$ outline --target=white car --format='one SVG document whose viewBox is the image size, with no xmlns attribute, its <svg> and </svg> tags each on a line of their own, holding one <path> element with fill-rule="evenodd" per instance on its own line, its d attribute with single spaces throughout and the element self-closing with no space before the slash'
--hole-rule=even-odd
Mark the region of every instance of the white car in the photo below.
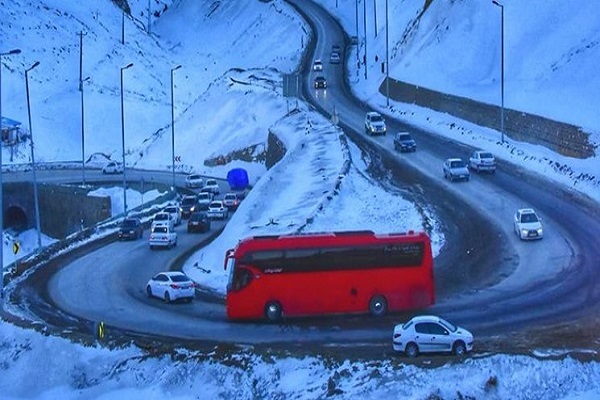
<svg viewBox="0 0 600 400">
<path fill-rule="evenodd" d="M 443 167 L 443 173 L 445 178 L 451 181 L 460 180 L 469 181 L 470 177 L 470 173 L 465 161 L 459 158 L 449 158 L 444 162 Z"/>
<path fill-rule="evenodd" d="M 168 272 L 160 272 L 150 279 L 147 284 L 146 290 L 149 297 L 157 297 L 162 299 L 166 302 L 182 299 L 186 300 L 190 302 L 195 298 L 195 285 L 193 281 L 182 272 L 174 271 L 170 271 Z"/>
<path fill-rule="evenodd" d="M 170 213 L 168 213 L 163 211 L 155 214 L 150 228 L 154 228 L 156 226 L 166 226 L 170 228 L 170 230 L 174 230 L 175 224 L 175 222 L 173 218 Z"/>
<path fill-rule="evenodd" d="M 473 335 L 468 331 L 462 327 L 456 326 L 440 317 L 434 316 L 417 316 L 405 323 L 396 325 L 393 331 L 393 349 L 399 352 L 403 352 L 410 357 L 415 357 L 420 353 L 432 352 L 436 353 L 441 352 L 451 352 L 458 356 L 462 356 L 473 349 Z"/>
<path fill-rule="evenodd" d="M 182 216 L 180 207 L 174 205 L 172 206 L 168 206 L 163 209 L 163 212 L 169 213 L 174 222 L 175 227 L 176 226 L 180 224 L 182 219 Z"/>
<path fill-rule="evenodd" d="M 387 131 L 386 124 L 384 118 L 377 112 L 372 111 L 366 113 L 365 120 L 365 131 L 367 134 L 372 136 L 377 135 L 385 135 Z"/>
<path fill-rule="evenodd" d="M 526 240 L 543 239 L 543 230 L 541 222 L 541 218 L 539 218 L 534 210 L 530 208 L 518 209 L 514 216 L 514 231 L 521 240 Z"/>
<path fill-rule="evenodd" d="M 228 209 L 225 205 L 223 201 L 219 200 L 215 200 L 210 203 L 208 209 L 207 214 L 209 218 L 214 219 L 218 218 L 220 219 L 224 219 L 228 218 Z"/>
<path fill-rule="evenodd" d="M 204 180 L 201 175 L 197 174 L 191 174 L 185 177 L 185 184 L 187 188 L 199 188 L 203 186 Z"/>
<path fill-rule="evenodd" d="M 210 192 L 202 192 L 198 194 L 197 199 L 197 204 L 198 204 L 197 208 L 199 211 L 203 211 L 207 210 L 210 204 L 214 199 L 214 195 Z"/>
<path fill-rule="evenodd" d="M 322 71 L 323 69 L 323 64 L 321 60 L 319 59 L 315 59 L 313 65 L 313 71 Z"/>
<path fill-rule="evenodd" d="M 205 184 L 202 189 L 203 192 L 209 192 L 215 194 L 215 195 L 220 193 L 220 189 L 218 183 L 216 179 L 207 179 Z"/>
<path fill-rule="evenodd" d="M 155 249 L 156 247 L 160 247 L 169 248 L 177 246 L 177 233 L 167 225 L 153 225 L 151 229 L 149 240 L 149 246 L 151 250 Z"/>
<path fill-rule="evenodd" d="M 104 174 L 122 174 L 123 172 L 123 167 L 121 163 L 115 162 L 109 162 L 103 167 L 102 172 Z"/>
<path fill-rule="evenodd" d="M 496 162 L 495 158 L 491 152 L 478 150 L 472 153 L 469 159 L 469 168 L 478 172 L 482 172 L 483 171 L 491 173 L 495 173 L 496 167 Z"/>
</svg>

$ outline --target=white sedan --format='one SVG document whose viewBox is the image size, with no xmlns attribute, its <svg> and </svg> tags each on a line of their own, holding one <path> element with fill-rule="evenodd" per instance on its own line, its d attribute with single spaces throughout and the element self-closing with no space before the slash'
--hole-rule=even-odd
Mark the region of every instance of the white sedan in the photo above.
<svg viewBox="0 0 600 400">
<path fill-rule="evenodd" d="M 543 236 L 543 230 L 541 222 L 541 217 L 540 219 L 532 208 L 518 209 L 514 216 L 514 231 L 521 240 L 541 239 Z"/>
<path fill-rule="evenodd" d="M 151 232 L 149 238 L 149 246 L 151 250 L 155 249 L 156 247 L 160 247 L 169 248 L 177 246 L 177 234 L 170 226 L 166 225 L 153 225 L 151 228 Z"/>
<path fill-rule="evenodd" d="M 157 297 L 162 299 L 166 302 L 182 299 L 186 300 L 190 302 L 195 298 L 195 285 L 193 281 L 182 272 L 174 271 L 162 272 L 157 274 L 148 281 L 146 289 L 148 297 Z"/>
<path fill-rule="evenodd" d="M 104 166 L 102 170 L 103 175 L 104 174 L 122 174 L 123 172 L 123 167 L 121 163 L 115 162 L 110 162 Z"/>
<path fill-rule="evenodd" d="M 470 332 L 463 328 L 456 326 L 442 318 L 428 315 L 430 316 L 417 316 L 405 323 L 396 325 L 393 331 L 393 350 L 403 352 L 410 357 L 416 357 L 419 353 L 432 352 L 451 352 L 458 356 L 462 356 L 473 349 L 473 336 Z"/>
<path fill-rule="evenodd" d="M 164 208 L 163 212 L 170 214 L 174 222 L 175 227 L 176 226 L 180 224 L 182 219 L 181 211 L 180 207 L 174 205 L 172 206 L 168 206 Z"/>
<path fill-rule="evenodd" d="M 228 209 L 225 205 L 223 201 L 219 200 L 215 200 L 210 203 L 207 212 L 208 217 L 212 219 L 216 219 L 217 218 L 222 219 L 226 219 L 228 216 Z"/>
<path fill-rule="evenodd" d="M 185 177 L 185 184 L 187 188 L 198 188 L 203 186 L 204 180 L 201 175 L 197 174 L 191 174 Z"/>
</svg>

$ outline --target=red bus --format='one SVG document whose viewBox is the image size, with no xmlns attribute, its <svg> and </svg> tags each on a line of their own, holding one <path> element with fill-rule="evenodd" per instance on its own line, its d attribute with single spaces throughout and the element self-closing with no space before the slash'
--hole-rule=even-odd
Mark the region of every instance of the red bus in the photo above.
<svg viewBox="0 0 600 400">
<path fill-rule="evenodd" d="M 328 233 L 273 236 L 256 236 L 241 240 L 234 249 L 227 250 L 224 269 L 229 269 L 226 302 L 227 315 L 229 319 L 266 319 L 274 322 L 284 317 L 330 314 L 335 313 L 359 313 L 368 312 L 375 316 L 384 316 L 387 312 L 426 307 L 435 302 L 432 251 L 429 237 L 424 233 L 413 233 L 376 234 L 371 231 L 349 231 Z"/>
</svg>

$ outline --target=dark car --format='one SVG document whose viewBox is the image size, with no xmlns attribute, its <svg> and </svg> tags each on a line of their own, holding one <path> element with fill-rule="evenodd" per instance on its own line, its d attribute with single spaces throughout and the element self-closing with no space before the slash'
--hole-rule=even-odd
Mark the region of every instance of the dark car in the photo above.
<svg viewBox="0 0 600 400">
<path fill-rule="evenodd" d="M 187 229 L 188 232 L 206 232 L 210 230 L 211 225 L 211 221 L 207 216 L 206 212 L 193 212 L 188 220 Z"/>
<path fill-rule="evenodd" d="M 139 218 L 127 218 L 123 220 L 118 232 L 118 237 L 120 240 L 127 239 L 133 239 L 133 240 L 143 237 L 143 226 Z"/>
<path fill-rule="evenodd" d="M 195 210 L 198 204 L 198 201 L 197 196 L 193 195 L 189 195 L 182 198 L 180 205 L 181 217 L 185 219 L 189 218 L 190 216 Z"/>
<path fill-rule="evenodd" d="M 413 152 L 417 150 L 417 145 L 415 141 L 408 132 L 398 132 L 394 139 L 394 146 L 395 150 L 402 152 Z"/>
<path fill-rule="evenodd" d="M 315 89 L 326 89 L 327 87 L 327 83 L 325 77 L 321 76 L 317 76 L 314 81 L 314 85 Z"/>
</svg>

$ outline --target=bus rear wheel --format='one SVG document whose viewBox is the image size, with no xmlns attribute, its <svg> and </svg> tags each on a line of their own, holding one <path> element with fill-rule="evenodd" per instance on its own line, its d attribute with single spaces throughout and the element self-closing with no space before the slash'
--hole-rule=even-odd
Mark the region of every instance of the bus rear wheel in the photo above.
<svg viewBox="0 0 600 400">
<path fill-rule="evenodd" d="M 372 297 L 369 303 L 369 311 L 372 316 L 377 317 L 383 317 L 387 313 L 388 309 L 388 305 L 386 300 L 382 295 L 377 295 Z"/>
<path fill-rule="evenodd" d="M 273 322 L 279 322 L 282 318 L 282 307 L 280 303 L 276 301 L 270 301 L 272 302 L 268 302 L 265 306 L 265 316 L 268 321 Z"/>
</svg>

